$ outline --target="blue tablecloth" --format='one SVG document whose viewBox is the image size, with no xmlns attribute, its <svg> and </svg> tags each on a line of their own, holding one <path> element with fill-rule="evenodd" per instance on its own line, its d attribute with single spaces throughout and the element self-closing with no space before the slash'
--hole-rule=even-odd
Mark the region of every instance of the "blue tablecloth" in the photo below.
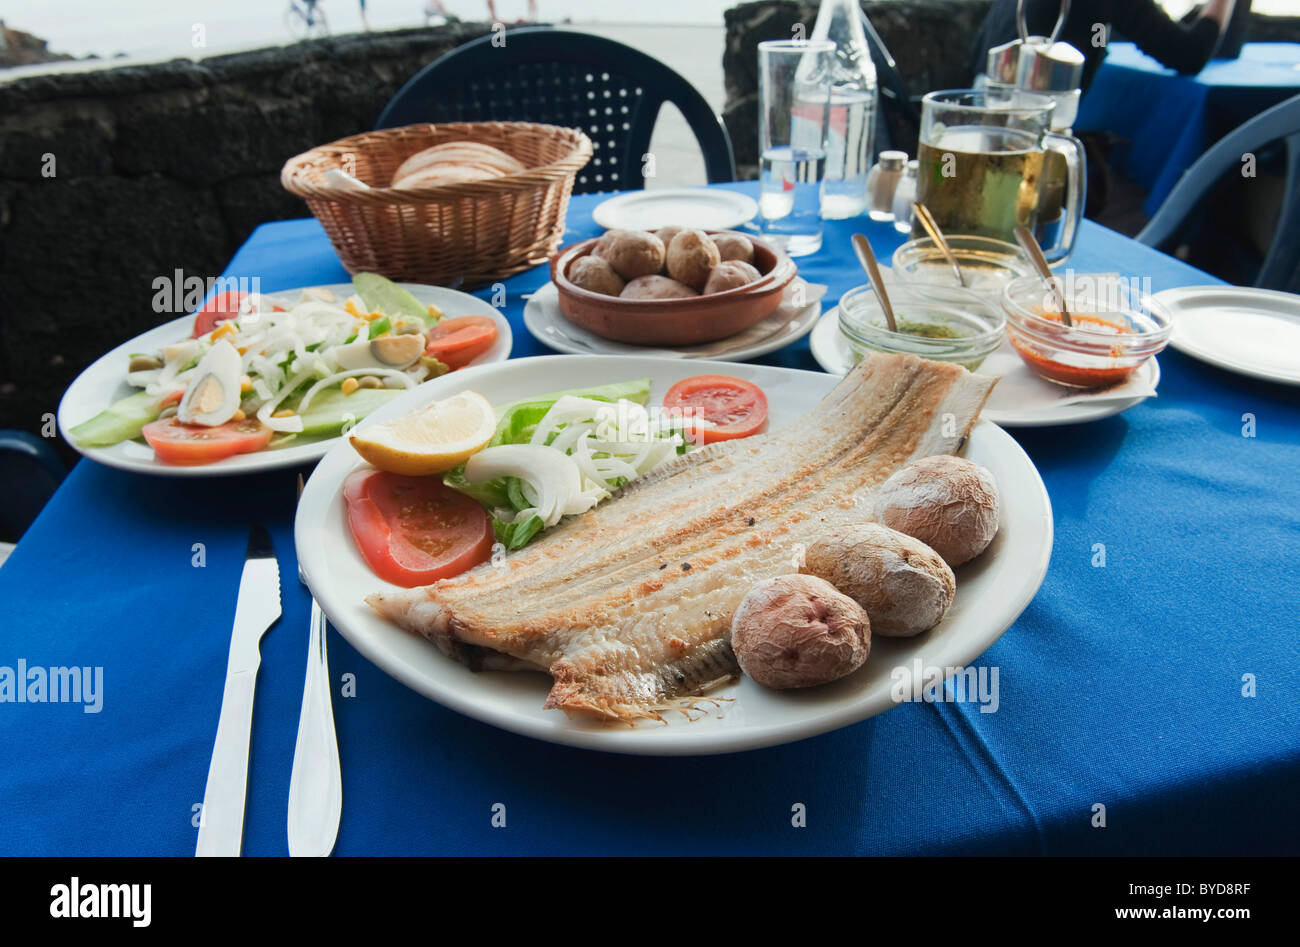
<svg viewBox="0 0 1300 947">
<path fill-rule="evenodd" d="M 1111 156 L 1111 163 L 1149 192 L 1143 208 L 1152 217 L 1186 170 L 1219 138 L 1260 112 L 1300 92 L 1300 43 L 1246 43 L 1238 60 L 1214 60 L 1195 76 L 1181 76 L 1140 51 L 1132 42 L 1112 42 L 1091 87 L 1081 100 L 1076 131 L 1108 131 L 1123 139 Z"/>
<path fill-rule="evenodd" d="M 1300 849 L 1300 731 L 1296 561 L 1300 546 L 1300 406 L 1294 390 L 1218 371 L 1167 351 L 1159 397 L 1116 417 L 1084 426 L 1014 432 L 1042 472 L 1056 512 L 1056 546 L 1038 598 L 978 663 L 1000 669 L 1000 709 L 983 715 L 975 704 L 906 704 L 858 725 L 789 746 L 713 758 L 635 758 L 564 748 L 509 734 L 443 709 L 384 675 L 331 630 L 329 641 L 344 782 L 339 854 L 766 854 L 1295 852 Z M 297 582 L 291 531 L 295 473 L 288 471 L 233 480 L 179 480 L 130 475 L 82 461 L 0 571 L 1 666 L 103 666 L 103 704 L 98 714 L 70 704 L 0 703 L 0 854 L 190 854 L 219 710 L 230 626 L 249 522 L 269 524 L 282 568 L 283 618 L 265 639 L 256 701 L 244 853 L 285 854 L 285 811 L 305 660 L 309 599 Z M 228 276 L 260 276 L 266 290 L 343 279 L 344 273 L 315 221 L 293 221 L 262 226 L 231 263 Z M 1184 265 L 1089 223 L 1073 264 L 1080 269 L 1150 276 L 1156 289 L 1211 281 Z M 828 224 L 825 251 L 799 263 L 808 279 L 830 284 L 828 304 L 861 279 L 847 237 L 862 228 L 886 256 L 900 239 L 890 228 L 861 221 Z M 516 356 L 545 353 L 521 326 L 522 295 L 545 283 L 540 268 L 507 281 Z M 573 238 L 591 234 L 594 197 L 579 197 L 568 214 Z M 814 369 L 805 341 L 764 360 Z M 506 828 L 490 825 L 495 803 L 506 805 Z M 355 675 L 355 697 L 337 693 L 343 675 Z M 790 823 L 797 802 L 807 807 L 806 828 Z M 1096 805 L 1105 806 L 1106 827 L 1092 827 Z M 194 567 L 195 543 L 204 543 L 206 565 Z M 1254 437 L 1242 436 L 1245 415 L 1254 418 Z M 1245 675 L 1254 675 L 1254 696 L 1243 696 Z"/>
</svg>

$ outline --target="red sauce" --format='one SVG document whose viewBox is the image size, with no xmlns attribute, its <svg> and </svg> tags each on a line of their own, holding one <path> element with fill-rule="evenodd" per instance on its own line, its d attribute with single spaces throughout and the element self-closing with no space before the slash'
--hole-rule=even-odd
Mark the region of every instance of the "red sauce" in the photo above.
<svg viewBox="0 0 1300 947">
<path fill-rule="evenodd" d="M 1088 388 L 1112 386 L 1123 381 L 1137 369 L 1138 365 L 1128 365 L 1104 367 L 1086 367 L 1055 360 L 1024 344 L 1014 331 L 1009 333 L 1010 339 L 1021 358 L 1037 373 L 1043 377 L 1073 386 Z M 1093 315 L 1071 313 L 1072 324 L 1102 332 L 1110 331 L 1118 335 L 1132 333 L 1130 326 Z M 1060 323 L 1060 315 L 1057 313 L 1035 312 L 1041 319 Z M 1124 353 L 1123 348 L 1117 344 L 1112 346 L 1108 354 L 1112 358 L 1121 358 Z M 1097 350 L 1094 357 L 1102 358 L 1107 356 Z"/>
</svg>

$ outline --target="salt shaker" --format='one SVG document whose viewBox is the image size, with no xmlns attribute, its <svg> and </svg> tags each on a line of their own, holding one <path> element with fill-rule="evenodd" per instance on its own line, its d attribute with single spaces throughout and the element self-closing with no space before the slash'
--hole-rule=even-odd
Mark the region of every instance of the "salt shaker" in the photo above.
<svg viewBox="0 0 1300 947">
<path fill-rule="evenodd" d="M 910 235 L 912 227 L 917 188 L 917 184 L 919 161 L 915 159 L 907 161 L 894 193 L 892 211 L 895 229 L 902 233 Z"/>
<path fill-rule="evenodd" d="M 878 161 L 872 168 L 867 178 L 868 214 L 873 221 L 890 221 L 894 219 L 895 191 L 904 173 L 908 158 L 906 152 L 886 150 L 881 153 Z"/>
</svg>

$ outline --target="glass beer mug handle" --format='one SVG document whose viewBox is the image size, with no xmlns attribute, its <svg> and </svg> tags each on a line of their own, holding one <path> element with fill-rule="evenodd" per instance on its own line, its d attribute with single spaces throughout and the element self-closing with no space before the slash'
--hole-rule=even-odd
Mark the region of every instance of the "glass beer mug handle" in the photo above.
<svg viewBox="0 0 1300 947">
<path fill-rule="evenodd" d="M 1060 154 L 1066 165 L 1064 221 L 1059 230 L 1058 240 L 1052 245 L 1043 247 L 1045 259 L 1053 263 L 1066 259 L 1073 251 L 1086 201 L 1086 154 L 1082 142 L 1075 137 L 1048 131 L 1044 136 L 1043 145 L 1045 150 Z"/>
</svg>

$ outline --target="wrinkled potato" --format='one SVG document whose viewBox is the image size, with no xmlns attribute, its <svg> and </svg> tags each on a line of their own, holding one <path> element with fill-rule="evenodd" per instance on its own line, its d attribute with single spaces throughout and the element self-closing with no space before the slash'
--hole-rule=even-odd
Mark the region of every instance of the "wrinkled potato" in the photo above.
<svg viewBox="0 0 1300 947">
<path fill-rule="evenodd" d="M 778 689 L 809 687 L 833 681 L 855 671 L 865 663 L 870 653 L 871 623 L 863 607 L 822 579 L 811 575 L 784 575 L 759 582 L 746 594 L 732 617 L 731 645 L 741 669 L 762 686 Z"/>
<path fill-rule="evenodd" d="M 703 291 L 704 295 L 722 292 L 744 286 L 761 278 L 761 274 L 750 264 L 739 261 L 724 261 L 715 266 L 710 273 Z"/>
<path fill-rule="evenodd" d="M 905 637 L 917 635 L 937 625 L 945 615 L 954 598 L 956 586 L 954 573 L 940 555 L 919 540 L 876 523 L 833 527 L 806 548 L 800 571 L 823 579 L 861 605 L 868 615 L 873 633 L 889 637 Z"/>
<path fill-rule="evenodd" d="M 691 297 L 699 295 L 693 288 L 668 277 L 657 275 L 646 275 L 629 281 L 619 295 L 626 299 L 661 299 Z"/>
<path fill-rule="evenodd" d="M 655 233 L 664 244 L 666 248 L 671 244 L 672 239 L 686 228 L 678 225 L 668 225 L 657 230 Z"/>
<path fill-rule="evenodd" d="M 616 274 L 625 280 L 631 280 L 642 276 L 660 273 L 664 268 L 666 251 L 663 242 L 654 234 L 644 231 L 610 230 L 599 239 L 592 254 L 607 261 Z"/>
<path fill-rule="evenodd" d="M 1000 519 L 1000 498 L 996 482 L 988 469 L 965 459 L 949 455 L 934 455 L 920 459 L 898 470 L 882 484 L 876 494 L 875 519 L 881 524 L 918 539 L 929 546 L 954 568 L 981 554 L 992 541 L 998 530 Z"/>
<path fill-rule="evenodd" d="M 723 233 L 712 236 L 714 244 L 718 248 L 722 262 L 739 261 L 752 264 L 755 256 L 754 247 L 751 241 L 742 234 L 730 233 Z"/>
<path fill-rule="evenodd" d="M 617 297 L 624 290 L 625 282 L 613 269 L 605 259 L 591 255 L 585 255 L 570 263 L 567 274 L 568 278 L 574 285 L 589 291 Z"/>
<path fill-rule="evenodd" d="M 710 272 L 721 260 L 718 249 L 710 237 L 699 229 L 686 229 L 674 236 L 667 250 L 667 272 L 670 277 L 699 291 L 705 286 Z"/>
</svg>

